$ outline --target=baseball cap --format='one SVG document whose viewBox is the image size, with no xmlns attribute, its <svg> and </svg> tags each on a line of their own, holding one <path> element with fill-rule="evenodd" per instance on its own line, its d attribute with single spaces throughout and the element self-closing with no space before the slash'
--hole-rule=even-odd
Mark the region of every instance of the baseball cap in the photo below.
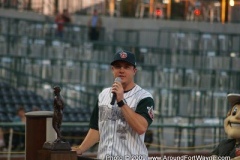
<svg viewBox="0 0 240 160">
<path fill-rule="evenodd" d="M 231 107 L 237 104 L 238 103 L 240 103 L 240 94 L 230 93 L 232 94 L 228 94 L 227 97 L 228 100 L 231 106 Z"/>
<path fill-rule="evenodd" d="M 136 67 L 136 61 L 135 54 L 128 51 L 121 50 L 123 51 L 119 51 L 114 55 L 114 59 L 111 63 L 112 66 L 116 61 L 123 61 L 127 62 Z"/>
</svg>

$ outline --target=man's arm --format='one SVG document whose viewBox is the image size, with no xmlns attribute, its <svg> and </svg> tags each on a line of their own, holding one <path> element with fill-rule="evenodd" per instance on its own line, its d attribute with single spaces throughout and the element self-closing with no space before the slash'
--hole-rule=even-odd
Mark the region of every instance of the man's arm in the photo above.
<svg viewBox="0 0 240 160">
<path fill-rule="evenodd" d="M 140 135 L 146 132 L 146 131 L 148 127 L 148 123 L 146 119 L 142 116 L 134 111 L 127 105 L 125 103 L 125 105 L 121 107 L 122 112 L 125 118 L 125 119 L 129 125 L 130 125 L 132 129 L 138 133 Z"/>
<path fill-rule="evenodd" d="M 122 109 L 122 111 L 126 120 L 133 129 L 139 134 L 143 134 L 147 130 L 148 126 L 152 123 L 153 119 L 153 112 L 154 102 L 152 98 L 150 97 L 146 97 L 139 102 L 135 111 L 132 110 L 127 104 L 121 107 Z"/>
<path fill-rule="evenodd" d="M 91 147 L 96 143 L 98 142 L 100 138 L 98 128 L 98 102 L 97 102 L 92 113 L 90 120 L 90 128 L 84 140 L 81 145 L 76 147 L 72 147 L 73 152 L 74 151 L 77 151 L 77 154 L 81 155 L 84 152 Z"/>
<path fill-rule="evenodd" d="M 123 115 L 128 124 L 130 125 L 132 129 L 140 135 L 146 132 L 146 131 L 148 127 L 150 123 L 151 125 L 152 118 L 148 115 L 147 107 L 153 107 L 154 105 L 153 99 L 151 97 L 151 101 L 143 101 L 141 100 L 138 104 L 136 111 L 134 111 L 126 104 L 124 104 L 121 108 Z M 121 82 L 115 82 L 112 87 L 112 92 L 116 94 L 117 100 L 117 102 L 119 102 L 124 99 L 124 95 L 123 97 L 124 91 Z M 137 111 L 140 110 L 140 112 Z M 146 97 L 145 99 L 147 99 Z M 150 118 L 151 120 L 149 120 Z"/>
<path fill-rule="evenodd" d="M 80 155 L 91 147 L 99 141 L 99 131 L 94 129 L 92 129 L 90 128 L 84 140 L 81 145 L 76 147 L 72 147 L 72 151 L 76 151 L 78 155 Z"/>
</svg>

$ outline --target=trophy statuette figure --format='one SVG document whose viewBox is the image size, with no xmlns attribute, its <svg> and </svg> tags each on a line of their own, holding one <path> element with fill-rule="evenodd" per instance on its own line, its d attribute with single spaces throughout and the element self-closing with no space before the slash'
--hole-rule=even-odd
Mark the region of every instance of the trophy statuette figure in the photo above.
<svg viewBox="0 0 240 160">
<path fill-rule="evenodd" d="M 55 86 L 54 88 L 53 86 L 54 93 L 53 91 L 54 95 L 53 108 L 54 109 L 52 122 L 52 126 L 57 134 L 57 139 L 52 142 L 45 142 L 43 146 L 44 149 L 57 150 L 66 150 L 70 151 L 71 149 L 71 147 L 69 143 L 68 142 L 64 142 L 62 138 L 61 131 L 61 127 L 63 116 L 64 102 L 62 96 L 60 95 L 61 89 L 59 86 Z"/>
</svg>

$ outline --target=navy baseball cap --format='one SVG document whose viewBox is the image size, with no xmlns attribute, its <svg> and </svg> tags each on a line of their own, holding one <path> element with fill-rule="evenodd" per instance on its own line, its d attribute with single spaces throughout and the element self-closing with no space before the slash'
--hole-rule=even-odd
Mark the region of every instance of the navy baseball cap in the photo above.
<svg viewBox="0 0 240 160">
<path fill-rule="evenodd" d="M 124 61 L 129 63 L 135 67 L 136 67 L 136 61 L 135 54 L 128 51 L 127 51 L 121 50 L 123 51 L 119 51 L 115 54 L 114 59 L 111 63 L 112 66 L 116 61 Z"/>
</svg>

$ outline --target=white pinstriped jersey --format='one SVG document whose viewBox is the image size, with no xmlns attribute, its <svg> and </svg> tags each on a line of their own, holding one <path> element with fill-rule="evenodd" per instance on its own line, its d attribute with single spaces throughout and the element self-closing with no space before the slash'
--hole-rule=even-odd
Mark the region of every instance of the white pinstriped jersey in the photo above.
<svg viewBox="0 0 240 160">
<path fill-rule="evenodd" d="M 120 109 L 115 102 L 114 106 L 110 104 L 112 97 L 111 88 L 106 88 L 99 94 L 98 101 L 98 128 L 100 135 L 100 139 L 98 151 L 98 159 L 109 159 L 118 157 L 120 159 L 148 159 L 148 152 L 144 142 L 145 133 L 141 135 L 137 133 L 129 126 L 124 117 L 121 111 L 121 107 Z M 153 118 L 153 110 L 154 104 L 153 99 L 151 94 L 137 85 L 133 89 L 125 93 L 124 94 L 124 99 L 126 100 L 129 107 L 136 112 L 137 110 L 141 110 L 138 113 L 144 116 L 147 120 L 150 126 Z M 145 99 L 145 101 L 140 101 Z"/>
</svg>

